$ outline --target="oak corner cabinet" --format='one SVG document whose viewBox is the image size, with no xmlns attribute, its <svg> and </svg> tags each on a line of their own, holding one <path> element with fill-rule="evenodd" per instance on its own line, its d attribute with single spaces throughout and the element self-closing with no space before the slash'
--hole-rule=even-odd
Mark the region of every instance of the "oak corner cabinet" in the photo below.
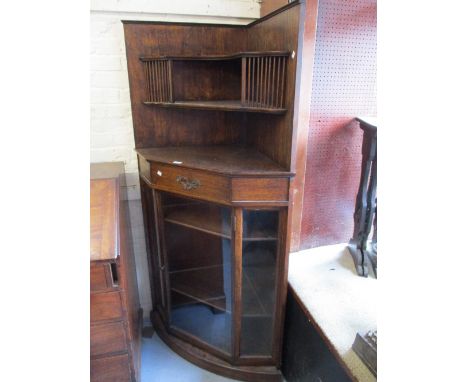
<svg viewBox="0 0 468 382">
<path fill-rule="evenodd" d="M 245 26 L 181 23 L 124 21 L 125 39 L 135 140 L 138 162 L 153 306 L 151 320 L 159 336 L 176 352 L 188 360 L 215 373 L 247 381 L 281 381 L 281 353 L 286 294 L 291 215 L 291 183 L 294 178 L 293 149 L 295 136 L 296 70 L 298 64 L 299 26 L 304 3 L 294 2 L 265 17 Z"/>
</svg>

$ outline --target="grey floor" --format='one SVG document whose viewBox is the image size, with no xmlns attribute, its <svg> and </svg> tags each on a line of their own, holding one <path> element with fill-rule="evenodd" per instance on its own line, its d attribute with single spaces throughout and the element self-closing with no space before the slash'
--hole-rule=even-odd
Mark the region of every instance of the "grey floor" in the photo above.
<svg viewBox="0 0 468 382">
<path fill-rule="evenodd" d="M 236 380 L 222 377 L 202 369 L 187 361 L 175 353 L 166 345 L 162 341 L 154 332 L 152 338 L 142 338 L 141 371 L 141 382 L 221 382 L 238 381 Z"/>
</svg>

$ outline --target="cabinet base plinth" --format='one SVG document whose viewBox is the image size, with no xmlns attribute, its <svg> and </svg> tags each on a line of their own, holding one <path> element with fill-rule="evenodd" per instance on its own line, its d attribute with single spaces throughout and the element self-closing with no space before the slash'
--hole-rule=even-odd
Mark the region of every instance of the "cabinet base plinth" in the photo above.
<svg viewBox="0 0 468 382">
<path fill-rule="evenodd" d="M 281 382 L 283 379 L 280 370 L 272 366 L 241 366 L 233 365 L 178 338 L 168 333 L 158 313 L 154 311 L 151 314 L 151 319 L 154 329 L 162 340 L 175 352 L 188 361 L 200 367 L 216 374 L 231 378 L 237 379 L 250 382 Z"/>
</svg>

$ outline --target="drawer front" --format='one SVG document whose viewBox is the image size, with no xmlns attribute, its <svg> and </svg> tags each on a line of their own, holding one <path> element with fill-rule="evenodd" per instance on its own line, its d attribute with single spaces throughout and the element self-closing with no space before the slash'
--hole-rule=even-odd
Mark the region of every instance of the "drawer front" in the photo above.
<svg viewBox="0 0 468 382">
<path fill-rule="evenodd" d="M 90 272 L 90 283 L 91 281 L 90 290 L 93 291 L 98 291 L 107 289 L 112 287 L 112 282 L 111 267 L 109 263 L 101 263 L 97 264 L 95 263 L 91 263 Z"/>
<path fill-rule="evenodd" d="M 251 201 L 266 202 L 283 202 L 288 201 L 289 191 L 289 178 L 232 178 L 232 201 L 235 202 Z"/>
<path fill-rule="evenodd" d="M 138 160 L 139 170 L 140 174 L 146 178 L 148 182 L 151 178 L 150 171 L 150 163 L 144 159 L 144 158 L 139 155 L 138 156 Z"/>
<path fill-rule="evenodd" d="M 108 353 L 122 352 L 127 350 L 124 322 L 117 322 L 115 323 L 97 325 L 91 325 L 90 336 L 90 352 L 92 356 L 102 355 Z"/>
<path fill-rule="evenodd" d="M 120 296 L 120 292 L 111 292 L 107 293 L 92 293 L 90 299 L 90 310 L 91 322 L 121 318 L 122 316 L 122 308 Z"/>
<path fill-rule="evenodd" d="M 230 183 L 228 178 L 219 175 L 206 173 L 201 171 L 183 168 L 177 166 L 173 166 L 153 163 L 151 168 L 152 182 L 156 188 L 165 191 L 171 192 L 196 198 L 200 198 L 211 201 L 226 203 L 230 201 Z"/>
<path fill-rule="evenodd" d="M 131 377 L 129 363 L 129 358 L 127 354 L 123 355 L 102 358 L 91 360 L 91 382 L 131 382 Z"/>
</svg>

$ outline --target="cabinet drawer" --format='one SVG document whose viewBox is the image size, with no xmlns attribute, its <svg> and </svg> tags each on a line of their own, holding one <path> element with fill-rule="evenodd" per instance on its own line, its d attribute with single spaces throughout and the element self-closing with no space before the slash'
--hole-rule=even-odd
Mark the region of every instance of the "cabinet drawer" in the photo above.
<svg viewBox="0 0 468 382">
<path fill-rule="evenodd" d="M 113 287 L 111 266 L 110 263 L 91 263 L 90 272 L 90 291 L 98 291 L 107 289 Z"/>
<path fill-rule="evenodd" d="M 127 354 L 117 356 L 101 358 L 93 360 L 91 360 L 91 382 L 130 382 L 131 378 L 129 366 L 129 359 Z"/>
<path fill-rule="evenodd" d="M 92 322 L 96 321 L 105 320 L 116 319 L 122 317 L 122 308 L 120 296 L 120 292 L 111 292 L 107 293 L 92 293 L 90 299 L 90 314 Z"/>
<path fill-rule="evenodd" d="M 284 202 L 288 201 L 289 185 L 289 178 L 232 178 L 232 201 L 235 202 L 249 201 L 268 202 Z"/>
<path fill-rule="evenodd" d="M 152 182 L 156 188 L 165 191 L 178 193 L 179 194 L 212 201 L 224 203 L 229 202 L 230 198 L 230 183 L 228 178 L 214 174 L 206 173 L 202 171 L 155 163 L 152 164 L 151 173 Z"/>
<path fill-rule="evenodd" d="M 95 325 L 91 325 L 90 336 L 90 350 L 91 356 L 102 355 L 108 353 L 112 353 L 124 351 L 127 349 L 125 332 L 123 321 L 114 323 Z"/>
</svg>

